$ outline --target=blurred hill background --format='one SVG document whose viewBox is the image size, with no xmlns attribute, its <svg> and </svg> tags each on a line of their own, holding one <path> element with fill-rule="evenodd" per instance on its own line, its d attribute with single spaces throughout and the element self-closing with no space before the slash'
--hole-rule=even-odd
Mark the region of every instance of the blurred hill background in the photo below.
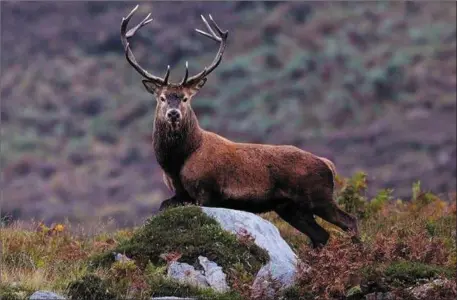
<svg viewBox="0 0 457 300">
<path fill-rule="evenodd" d="M 10 213 L 21 219 L 35 218 L 49 222 L 64 220 L 90 222 L 111 217 L 124 226 L 137 223 L 154 212 L 162 200 L 170 196 L 163 183 L 161 173 L 152 151 L 151 134 L 155 101 L 144 89 L 140 77 L 125 60 L 120 39 L 120 21 L 137 3 L 141 4 L 131 23 L 138 23 L 148 12 L 152 12 L 153 22 L 141 30 L 132 43 L 136 59 L 153 74 L 163 75 L 168 64 L 172 67 L 171 78 L 174 83 L 182 78 L 186 59 L 193 75 L 211 62 L 217 50 L 217 44 L 195 33 L 194 28 L 205 29 L 199 14 L 211 14 L 222 28 L 229 30 L 228 46 L 222 62 L 192 104 L 202 126 L 234 140 L 278 144 L 291 144 L 333 160 L 341 176 L 350 176 L 359 169 L 367 172 L 371 189 L 392 188 L 396 197 L 409 197 L 413 181 L 420 180 L 423 188 L 445 196 L 456 189 L 456 3 L 436 1 L 348 2 L 114 2 L 52 1 L 44 2 L 1 1 L 1 164 L 2 214 Z"/>
</svg>

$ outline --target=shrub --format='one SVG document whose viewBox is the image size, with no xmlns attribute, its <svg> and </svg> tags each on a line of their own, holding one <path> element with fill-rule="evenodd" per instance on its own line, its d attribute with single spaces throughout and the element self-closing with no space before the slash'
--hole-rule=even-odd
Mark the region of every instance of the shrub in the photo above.
<svg viewBox="0 0 457 300">
<path fill-rule="evenodd" d="M 96 299 L 101 300 L 113 300 L 117 299 L 111 288 L 106 281 L 102 280 L 99 276 L 92 274 L 84 275 L 81 279 L 71 282 L 68 286 L 67 294 L 69 299 L 88 300 Z"/>
<path fill-rule="evenodd" d="M 360 218 L 365 218 L 365 208 L 367 200 L 363 194 L 367 188 L 366 175 L 364 172 L 357 172 L 348 181 L 343 183 L 343 187 L 337 198 L 337 203 L 342 206 L 345 211 L 354 215 Z"/>
<path fill-rule="evenodd" d="M 0 299 L 5 300 L 19 300 L 28 299 L 33 292 L 29 289 L 22 286 L 14 286 L 1 283 L 0 284 Z"/>
<path fill-rule="evenodd" d="M 205 256 L 219 265 L 225 270 L 229 270 L 238 264 L 252 281 L 259 270 L 269 259 L 267 252 L 256 245 L 222 229 L 215 219 L 206 216 L 199 207 L 187 206 L 169 209 L 151 218 L 129 238 L 120 243 L 113 251 L 124 254 L 135 262 L 142 271 L 150 264 L 160 267 L 166 264 L 171 255 L 179 256 L 179 261 L 193 265 L 197 265 L 197 259 L 199 255 Z M 91 266 L 96 267 L 100 266 L 107 267 L 113 263 L 114 257 L 111 251 L 91 258 Z M 228 272 L 228 280 L 231 286 L 240 281 L 237 277 L 240 273 L 234 272 Z M 166 279 L 158 279 L 158 283 L 171 285 L 173 287 L 177 283 L 161 282 Z"/>
</svg>

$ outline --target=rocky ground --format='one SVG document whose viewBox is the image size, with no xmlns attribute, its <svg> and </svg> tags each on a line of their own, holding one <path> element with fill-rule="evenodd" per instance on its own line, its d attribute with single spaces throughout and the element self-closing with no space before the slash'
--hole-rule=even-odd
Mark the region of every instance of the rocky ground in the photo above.
<svg viewBox="0 0 457 300">
<path fill-rule="evenodd" d="M 185 60 L 189 60 L 191 73 L 197 72 L 211 61 L 216 50 L 215 44 L 195 34 L 192 28 L 204 28 L 198 15 L 211 13 L 220 25 L 230 31 L 228 46 L 222 64 L 211 76 L 193 105 L 203 127 L 238 141 L 292 144 L 332 159 L 343 176 L 349 176 L 358 170 L 366 171 L 373 191 L 382 188 L 394 188 L 394 196 L 405 197 L 411 194 L 411 184 L 420 179 L 423 187 L 445 197 L 456 189 L 456 4 L 451 2 L 289 2 L 270 1 L 266 2 L 208 2 L 142 3 L 137 13 L 142 16 L 151 11 L 154 19 L 132 43 L 140 63 L 156 74 L 163 74 L 168 63 L 172 68 L 172 80 L 177 82 L 183 74 Z M 119 36 L 120 21 L 134 5 L 126 2 L 9 2 L 1 1 L 1 167 L 2 211 L 24 220 L 34 218 L 48 222 L 68 220 L 95 224 L 99 219 L 114 218 L 121 225 L 131 225 L 155 211 L 167 194 L 150 143 L 154 103 L 142 86 L 139 75 L 125 61 Z"/>
</svg>

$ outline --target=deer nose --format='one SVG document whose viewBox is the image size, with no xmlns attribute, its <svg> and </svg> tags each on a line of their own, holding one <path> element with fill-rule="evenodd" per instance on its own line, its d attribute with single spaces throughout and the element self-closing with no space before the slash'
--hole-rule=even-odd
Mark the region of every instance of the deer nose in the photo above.
<svg viewBox="0 0 457 300">
<path fill-rule="evenodd" d="M 180 112 L 178 110 L 174 109 L 171 110 L 167 112 L 167 116 L 170 120 L 175 121 L 179 119 L 180 117 Z"/>
</svg>

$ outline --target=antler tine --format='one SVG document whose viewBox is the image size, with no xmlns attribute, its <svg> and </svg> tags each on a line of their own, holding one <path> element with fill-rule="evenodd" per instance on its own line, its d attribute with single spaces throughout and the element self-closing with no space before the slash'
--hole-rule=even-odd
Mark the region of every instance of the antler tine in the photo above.
<svg viewBox="0 0 457 300">
<path fill-rule="evenodd" d="M 152 21 L 152 17 L 151 19 L 148 18 L 152 15 L 151 14 L 150 12 L 138 25 L 131 29 L 126 33 L 126 38 L 129 38 L 133 36 L 136 32 L 139 29 L 145 25 L 151 22 Z"/>
<path fill-rule="evenodd" d="M 220 42 L 220 38 L 219 40 L 218 38 L 203 31 L 198 29 L 195 29 L 197 32 L 201 34 L 214 40 L 215 41 Z"/>
<path fill-rule="evenodd" d="M 163 79 L 165 85 L 168 84 L 168 81 L 170 73 L 170 67 L 168 64 L 166 73 L 164 79 L 164 81 Z"/>
<path fill-rule="evenodd" d="M 211 34 L 211 36 L 215 38 L 215 39 L 220 41 L 220 40 L 209 24 L 203 15 L 201 15 L 201 17 L 205 25 Z M 200 32 L 202 32 L 201 30 Z M 207 36 L 209 36 L 208 34 Z"/>
<path fill-rule="evenodd" d="M 186 66 L 185 75 L 181 83 L 181 85 L 183 85 L 187 82 L 188 74 L 188 61 L 186 61 Z"/>
<path fill-rule="evenodd" d="M 221 29 L 213 19 L 210 13 L 209 16 L 209 17 L 212 22 L 212 23 L 216 29 L 218 31 L 219 35 L 223 36 L 223 35 L 228 33 L 228 31 L 225 31 L 225 32 L 221 30 Z"/>
<path fill-rule="evenodd" d="M 164 79 L 153 75 L 148 72 L 140 66 L 136 60 L 130 47 L 129 38 L 133 37 L 137 30 L 151 22 L 152 18 L 150 19 L 151 14 L 150 13 L 136 26 L 131 29 L 127 32 L 127 26 L 134 13 L 138 9 L 139 5 L 136 5 L 128 15 L 124 18 L 122 18 L 121 27 L 121 41 L 124 47 L 126 58 L 129 63 L 144 77 L 151 81 L 155 82 L 161 85 L 167 85 L 170 71 L 169 65 Z"/>
<path fill-rule="evenodd" d="M 194 29 L 199 33 L 210 38 L 215 41 L 221 43 L 217 54 L 210 66 L 206 67 L 199 73 L 187 79 L 188 74 L 187 63 L 186 66 L 186 73 L 184 78 L 181 84 L 183 85 L 187 83 L 193 83 L 196 81 L 200 80 L 208 75 L 220 64 L 224 50 L 225 52 L 226 43 L 228 35 L 228 31 L 222 31 L 220 27 L 216 23 L 213 19 L 211 15 L 209 15 L 212 24 L 215 28 L 219 35 L 216 34 L 207 21 L 203 15 L 201 17 L 204 23 L 210 32 L 210 33 L 197 29 Z"/>
</svg>

